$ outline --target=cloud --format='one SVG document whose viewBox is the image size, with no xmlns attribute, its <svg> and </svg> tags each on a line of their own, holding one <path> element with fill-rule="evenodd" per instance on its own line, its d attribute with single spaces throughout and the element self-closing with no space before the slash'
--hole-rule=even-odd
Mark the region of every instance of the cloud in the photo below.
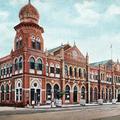
<svg viewBox="0 0 120 120">
<path fill-rule="evenodd" d="M 115 15 L 120 15 L 120 7 L 116 5 L 113 5 L 109 6 L 109 7 L 106 12 L 106 15 L 112 16 Z"/>
<path fill-rule="evenodd" d="M 95 2 L 94 1 L 90 2 L 86 1 L 82 3 L 75 3 L 74 8 L 75 6 L 75 10 L 79 13 L 79 16 L 75 18 L 73 22 L 77 24 L 92 24 L 92 25 L 97 23 L 100 19 L 101 16 L 100 13 L 97 12 L 93 9 L 92 9 L 95 4 Z"/>
<path fill-rule="evenodd" d="M 0 11 L 0 21 L 2 21 L 7 20 L 7 19 L 9 16 L 9 12 L 7 11 Z"/>
<path fill-rule="evenodd" d="M 25 0 L 9 0 L 10 5 L 14 6 L 22 4 L 25 4 Z M 26 0 L 26 1 L 27 1 L 28 0 Z"/>
</svg>

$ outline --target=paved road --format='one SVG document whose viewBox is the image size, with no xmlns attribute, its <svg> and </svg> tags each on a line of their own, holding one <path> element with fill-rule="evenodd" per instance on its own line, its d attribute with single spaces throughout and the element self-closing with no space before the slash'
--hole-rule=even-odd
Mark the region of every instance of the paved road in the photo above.
<svg viewBox="0 0 120 120">
<path fill-rule="evenodd" d="M 102 120 L 120 120 L 120 116 L 117 115 L 120 115 L 120 105 L 105 105 L 103 106 L 95 106 L 83 107 L 79 107 L 64 109 L 64 107 L 61 111 L 60 109 L 48 110 L 48 112 L 44 111 L 40 112 L 42 111 L 38 109 L 34 110 L 24 110 L 20 112 L 17 114 L 13 114 L 12 112 L 8 114 L 0 114 L 0 120 L 95 120 L 93 119 Z M 110 116 L 116 116 L 116 118 L 112 117 L 111 119 L 107 117 L 109 117 Z M 101 118 L 106 118 L 104 119 L 99 119 Z"/>
</svg>

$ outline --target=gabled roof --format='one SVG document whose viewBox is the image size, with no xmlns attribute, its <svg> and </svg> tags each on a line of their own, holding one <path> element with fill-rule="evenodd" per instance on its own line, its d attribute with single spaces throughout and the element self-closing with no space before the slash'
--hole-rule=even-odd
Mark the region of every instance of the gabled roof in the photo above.
<svg viewBox="0 0 120 120">
<path fill-rule="evenodd" d="M 70 45 L 69 44 L 65 44 L 60 46 L 59 46 L 52 49 L 48 50 L 48 53 L 53 53 L 61 49 L 62 48 L 64 48 L 65 51 L 67 46 L 70 47 Z"/>
<path fill-rule="evenodd" d="M 110 59 L 108 60 L 102 61 L 89 64 L 92 66 L 96 66 L 96 67 L 100 65 L 105 65 L 109 63 L 110 63 L 114 62 Z"/>
</svg>

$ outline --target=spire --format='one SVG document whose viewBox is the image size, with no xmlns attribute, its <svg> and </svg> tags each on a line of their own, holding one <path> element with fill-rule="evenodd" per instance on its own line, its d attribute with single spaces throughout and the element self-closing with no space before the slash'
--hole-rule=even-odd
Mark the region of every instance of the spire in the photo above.
<svg viewBox="0 0 120 120">
<path fill-rule="evenodd" d="M 74 39 L 74 46 L 76 46 L 76 43 Z"/>
</svg>

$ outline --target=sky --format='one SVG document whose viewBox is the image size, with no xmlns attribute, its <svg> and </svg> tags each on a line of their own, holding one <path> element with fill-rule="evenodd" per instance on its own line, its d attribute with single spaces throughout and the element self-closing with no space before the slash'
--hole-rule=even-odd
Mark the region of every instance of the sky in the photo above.
<svg viewBox="0 0 120 120">
<path fill-rule="evenodd" d="M 88 51 L 90 62 L 102 61 L 103 60 L 111 59 L 111 50 L 112 52 L 112 59 L 115 61 L 120 58 L 120 0 L 31 0 L 31 3 L 36 7 L 40 14 L 40 18 L 39 25 L 43 27 L 45 32 L 44 32 L 43 36 L 45 45 L 45 49 L 50 49 L 59 46 L 59 45 L 69 43 L 72 47 L 74 43 L 75 40 L 76 45 L 84 55 L 84 57 Z M 10 53 L 10 52 L 13 47 L 13 42 L 15 37 L 15 33 L 14 26 L 20 23 L 18 15 L 21 8 L 28 3 L 28 0 L 0 0 L 0 53 L 0 57 L 2 57 Z M 111 47 L 111 43 L 112 45 L 112 50 Z"/>
</svg>

